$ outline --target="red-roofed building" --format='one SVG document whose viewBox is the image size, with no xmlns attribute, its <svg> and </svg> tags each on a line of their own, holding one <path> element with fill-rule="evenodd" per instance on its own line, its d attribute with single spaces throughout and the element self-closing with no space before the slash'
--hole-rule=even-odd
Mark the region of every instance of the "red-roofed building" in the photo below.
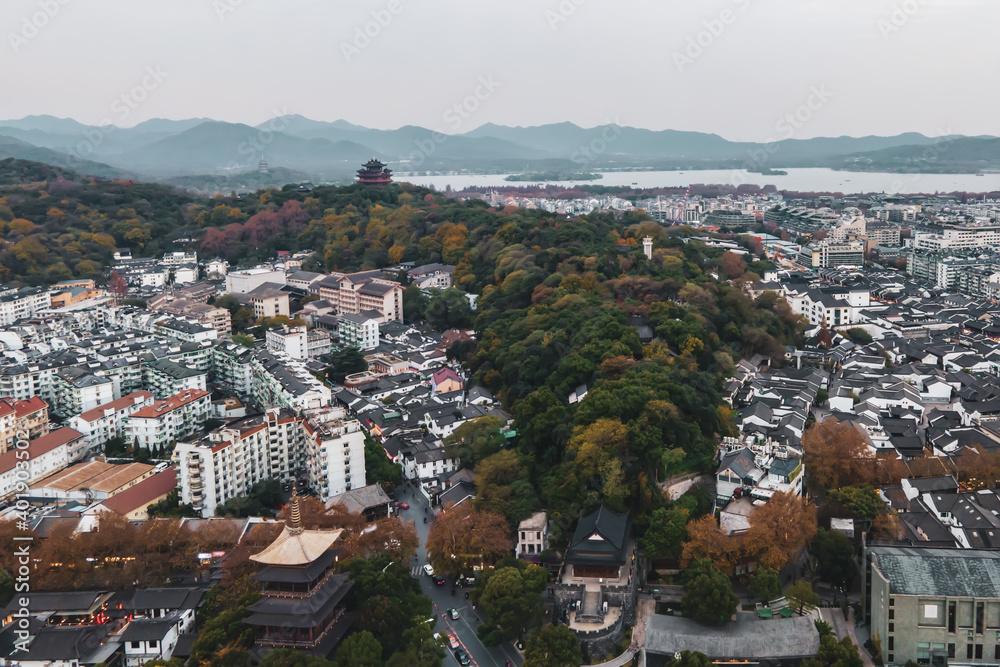
<svg viewBox="0 0 1000 667">
<path fill-rule="evenodd" d="M 153 394 L 147 391 L 138 391 L 75 416 L 69 420 L 69 425 L 84 434 L 91 452 L 98 452 L 103 445 L 109 440 L 123 435 L 126 418 L 143 408 L 153 405 L 154 401 Z"/>
<path fill-rule="evenodd" d="M 19 488 L 18 481 L 28 485 L 67 466 L 72 459 L 71 452 L 79 449 L 86 444 L 83 434 L 71 428 L 64 427 L 31 441 L 25 449 L 14 448 L 0 456 L 0 497 L 6 498 L 24 490 Z M 18 458 L 18 453 L 28 451 L 28 459 Z"/>
<path fill-rule="evenodd" d="M 0 398 L 0 455 L 13 447 L 20 432 L 23 439 L 26 435 L 29 440 L 44 435 L 48 432 L 48 404 L 40 398 L 34 397 L 26 400 L 16 400 L 12 398 Z"/>
<path fill-rule="evenodd" d="M 121 492 L 116 494 L 87 510 L 86 514 L 93 514 L 110 511 L 118 514 L 130 520 L 146 520 L 148 516 L 148 507 L 165 499 L 177 486 L 177 468 L 170 468 L 148 478 Z"/>
<path fill-rule="evenodd" d="M 432 386 L 435 393 L 446 393 L 463 390 L 464 385 L 462 379 L 455 370 L 447 367 L 443 367 L 434 372 L 432 376 Z"/>
<path fill-rule="evenodd" d="M 162 452 L 178 439 L 184 438 L 198 431 L 210 417 L 211 403 L 211 395 L 208 391 L 196 389 L 188 389 L 134 412 L 125 419 L 124 428 L 126 444 L 153 450 L 158 449 Z"/>
</svg>

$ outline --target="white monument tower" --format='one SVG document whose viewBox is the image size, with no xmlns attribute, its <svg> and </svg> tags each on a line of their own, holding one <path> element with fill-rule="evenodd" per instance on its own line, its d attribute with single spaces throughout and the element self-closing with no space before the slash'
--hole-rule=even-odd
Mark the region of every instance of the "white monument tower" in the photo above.
<svg viewBox="0 0 1000 667">
<path fill-rule="evenodd" d="M 643 238 L 643 249 L 647 259 L 652 260 L 652 254 L 653 238 L 648 236 Z"/>
</svg>

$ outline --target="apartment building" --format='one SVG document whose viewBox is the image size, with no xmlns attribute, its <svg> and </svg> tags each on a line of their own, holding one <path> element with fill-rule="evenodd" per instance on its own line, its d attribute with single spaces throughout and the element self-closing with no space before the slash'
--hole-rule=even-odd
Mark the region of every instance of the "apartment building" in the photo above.
<svg viewBox="0 0 1000 667">
<path fill-rule="evenodd" d="M 133 412 L 124 419 L 123 428 L 126 442 L 137 447 L 162 451 L 178 440 L 189 436 L 200 429 L 210 416 L 211 406 L 211 394 L 207 390 L 189 389 L 163 400 L 154 402 Z"/>
<path fill-rule="evenodd" d="M 306 361 L 330 353 L 332 348 L 330 335 L 328 331 L 320 329 L 307 330 L 306 327 L 290 327 L 286 325 L 271 329 L 266 332 L 266 344 L 269 351 L 279 354 L 283 354 L 298 361 Z"/>
<path fill-rule="evenodd" d="M 232 328 L 230 312 L 226 309 L 216 307 L 200 302 L 189 299 L 175 297 L 171 294 L 165 294 L 152 298 L 147 303 L 147 310 L 154 312 L 167 314 L 194 321 L 201 325 L 215 330 L 220 338 L 230 336 Z"/>
<path fill-rule="evenodd" d="M 87 441 L 87 446 L 91 452 L 99 451 L 102 446 L 109 440 L 123 436 L 125 420 L 140 409 L 153 405 L 154 401 L 154 395 L 147 391 L 137 391 L 72 417 L 69 422 L 70 426 L 84 435 Z"/>
<path fill-rule="evenodd" d="M 25 450 L 12 450 L 0 455 L 0 498 L 8 498 L 18 492 L 20 483 L 29 485 L 67 466 L 73 460 L 73 452 L 81 450 L 85 442 L 83 435 L 71 428 L 64 427 L 33 440 Z M 23 451 L 28 451 L 28 459 L 23 458 Z M 18 462 L 28 466 L 18 469 Z"/>
<path fill-rule="evenodd" d="M 261 415 L 257 415 L 222 427 L 192 442 L 179 442 L 174 451 L 174 458 L 178 461 L 180 475 L 178 484 L 182 503 L 192 503 L 195 510 L 205 517 L 213 516 L 217 506 L 235 497 L 247 495 L 254 484 L 266 479 L 293 480 L 306 463 L 305 434 L 302 427 L 303 418 L 291 410 L 274 408 Z"/>
<path fill-rule="evenodd" d="M 42 311 L 51 308 L 51 299 L 50 294 L 47 290 L 37 287 L 24 287 L 20 288 L 6 287 L 0 287 L 0 326 L 12 325 L 19 320 L 33 317 Z"/>
<path fill-rule="evenodd" d="M 550 529 L 546 513 L 542 511 L 534 514 L 520 523 L 516 532 L 517 540 L 514 555 L 518 558 L 539 562 L 542 553 L 547 550 Z"/>
<path fill-rule="evenodd" d="M 373 310 L 380 312 L 380 322 L 397 321 L 402 322 L 403 316 L 402 298 L 403 288 L 399 283 L 386 279 L 380 270 L 371 270 L 352 274 L 332 273 L 326 278 L 311 284 L 310 291 L 318 296 L 333 303 L 338 314 L 352 313 L 356 314 Z"/>
<path fill-rule="evenodd" d="M 281 315 L 290 317 L 290 301 L 289 294 L 281 290 L 279 286 L 272 284 L 264 284 L 248 293 L 254 314 L 257 318 L 274 317 Z"/>
<path fill-rule="evenodd" d="M 330 405 L 332 396 L 330 388 L 314 376 L 304 364 L 283 355 L 276 355 L 264 349 L 253 352 L 253 364 L 251 368 L 251 397 L 261 405 L 269 407 L 283 407 L 298 410 L 314 409 Z"/>
<path fill-rule="evenodd" d="M 452 286 L 452 277 L 456 266 L 446 265 L 438 263 L 434 263 L 416 267 L 406 272 L 412 284 L 421 289 L 427 289 L 434 288 L 442 290 L 446 290 Z"/>
<path fill-rule="evenodd" d="M 368 311 L 363 313 L 345 313 L 338 316 L 338 334 L 340 345 L 347 347 L 356 347 L 362 350 L 370 350 L 379 347 L 379 327 L 380 313 L 376 311 Z"/>
<path fill-rule="evenodd" d="M 347 413 L 341 408 L 309 411 L 303 425 L 305 433 L 305 456 L 310 488 L 324 501 L 347 491 L 363 487 L 367 484 L 364 456 L 364 434 L 358 421 L 345 419 Z"/>
<path fill-rule="evenodd" d="M 1000 224 L 951 224 L 945 225 L 941 233 L 919 233 L 914 236 L 913 245 L 915 249 L 936 251 L 971 249 L 1000 245 Z"/>
<path fill-rule="evenodd" d="M 197 390 L 204 391 L 207 387 L 207 371 L 180 364 L 166 358 L 160 358 L 143 366 L 143 377 L 145 387 L 154 394 L 157 399 L 164 399 L 187 390 Z"/>
<path fill-rule="evenodd" d="M 252 392 L 253 370 L 254 361 L 252 349 L 231 341 L 223 341 L 212 349 L 212 381 L 225 391 L 243 398 L 249 398 Z"/>
<path fill-rule="evenodd" d="M 4 453 L 14 446 L 19 436 L 31 440 L 48 433 L 48 404 L 37 396 L 27 400 L 16 400 L 8 398 L 0 399 L 0 454 Z"/>
<path fill-rule="evenodd" d="M 110 378 L 103 375 L 99 375 L 83 367 L 71 367 L 60 369 L 53 377 L 54 393 L 53 410 L 57 412 L 64 417 L 71 417 L 90 410 L 114 400 L 114 384 Z"/>
</svg>

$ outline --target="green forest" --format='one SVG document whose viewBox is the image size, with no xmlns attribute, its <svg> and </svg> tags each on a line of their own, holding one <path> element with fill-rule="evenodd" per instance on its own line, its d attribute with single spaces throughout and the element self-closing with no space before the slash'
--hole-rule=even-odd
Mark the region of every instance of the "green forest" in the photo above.
<svg viewBox="0 0 1000 667">
<path fill-rule="evenodd" d="M 481 200 L 457 201 L 415 185 L 321 187 L 302 193 L 293 185 L 242 196 L 198 197 L 164 186 L 126 181 L 99 181 L 35 163 L 6 159 L 0 165 L 0 281 L 42 284 L 73 277 L 104 278 L 115 247 L 131 247 L 134 256 L 155 256 L 170 250 L 195 249 L 204 257 L 221 256 L 243 267 L 274 258 L 276 250 L 316 250 L 305 269 L 325 271 L 380 268 L 402 262 L 454 264 L 455 287 L 481 296 L 473 319 L 479 346 L 460 353 L 477 382 L 491 390 L 515 417 L 516 449 L 499 452 L 491 436 L 469 428 L 456 434 L 468 464 L 489 475 L 480 477 L 494 508 L 513 522 L 540 506 L 568 519 L 605 502 L 613 508 L 636 510 L 641 531 L 645 518 L 664 504 L 655 484 L 673 473 L 707 468 L 719 437 L 733 431 L 732 417 L 720 398 L 722 384 L 739 358 L 757 353 L 774 357 L 801 338 L 801 319 L 771 292 L 752 301 L 740 287 L 770 265 L 688 239 L 696 233 L 685 227 L 664 227 L 641 213 L 596 213 L 575 218 L 524 208 L 492 209 Z M 568 398 L 580 384 L 590 390 L 585 401 L 570 405 Z M 642 237 L 654 238 L 653 260 L 642 254 Z M 637 323 L 647 324 L 654 339 L 641 340 Z"/>
</svg>

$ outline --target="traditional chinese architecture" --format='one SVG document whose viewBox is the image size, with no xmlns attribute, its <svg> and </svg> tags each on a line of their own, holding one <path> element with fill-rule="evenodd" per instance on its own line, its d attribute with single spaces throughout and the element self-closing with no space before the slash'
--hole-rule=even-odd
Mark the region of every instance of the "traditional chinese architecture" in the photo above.
<svg viewBox="0 0 1000 667">
<path fill-rule="evenodd" d="M 357 171 L 358 175 L 358 183 L 384 186 L 392 182 L 391 175 L 391 169 L 387 168 L 385 164 L 373 157 L 368 163 L 364 164 L 362 168 Z"/>
<path fill-rule="evenodd" d="M 335 574 L 335 568 L 341 548 L 334 546 L 343 530 L 304 530 L 301 526 L 299 499 L 296 494 L 292 499 L 292 519 L 274 542 L 261 552 L 249 558 L 264 565 L 264 569 L 252 576 L 263 584 L 262 597 L 247 609 L 252 613 L 244 622 L 264 629 L 256 645 L 264 652 L 274 649 L 289 648 L 324 657 L 329 655 L 351 625 L 351 614 L 346 613 L 342 602 L 352 585 L 348 574 Z"/>
</svg>

